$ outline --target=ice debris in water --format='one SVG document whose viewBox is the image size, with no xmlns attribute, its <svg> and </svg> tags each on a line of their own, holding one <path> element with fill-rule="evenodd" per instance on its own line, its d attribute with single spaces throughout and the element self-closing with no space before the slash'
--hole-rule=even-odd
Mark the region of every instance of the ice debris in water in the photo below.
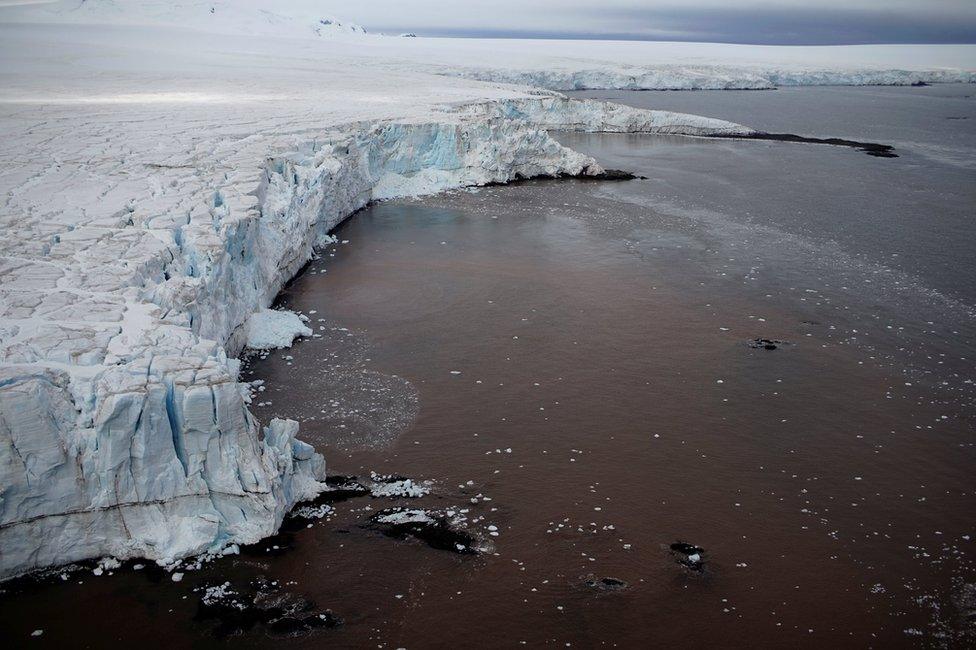
<svg viewBox="0 0 976 650">
<path fill-rule="evenodd" d="M 374 517 L 374 521 L 385 524 L 396 525 L 415 523 L 422 523 L 427 524 L 435 522 L 433 516 L 425 510 L 415 509 L 395 509 L 379 513 Z"/>
<path fill-rule="evenodd" d="M 411 537 L 424 542 L 430 547 L 440 550 L 446 550 L 460 554 L 477 554 L 479 549 L 474 546 L 475 540 L 474 536 L 460 527 L 461 517 L 451 517 L 443 512 L 434 510 L 399 508 L 392 508 L 378 512 L 370 518 L 368 525 L 389 537 L 402 540 Z"/>
<path fill-rule="evenodd" d="M 371 488 L 372 497 L 401 498 L 420 498 L 430 493 L 430 482 L 420 482 L 407 478 L 395 476 L 383 476 L 373 472 L 370 479 L 375 483 Z"/>
<path fill-rule="evenodd" d="M 321 519 L 333 512 L 334 508 L 327 504 L 323 504 L 319 505 L 308 505 L 299 507 L 292 511 L 292 516 L 308 519 Z"/>
<path fill-rule="evenodd" d="M 249 348 L 262 350 L 284 348 L 290 347 L 295 338 L 299 336 L 311 336 L 313 332 L 306 326 L 298 315 L 291 311 L 267 309 L 263 309 L 252 314 L 245 323 L 246 339 L 246 344 Z"/>
<path fill-rule="evenodd" d="M 115 558 L 111 557 L 105 557 L 98 561 L 97 565 L 93 570 L 93 574 L 96 576 L 101 576 L 106 571 L 111 574 L 112 571 L 121 567 L 121 562 Z"/>
<path fill-rule="evenodd" d="M 316 611 L 315 603 L 298 594 L 285 591 L 279 581 L 259 576 L 246 585 L 236 586 L 228 580 L 193 590 L 200 595 L 198 611 L 198 618 L 202 620 L 215 620 L 219 623 L 213 633 L 221 637 L 239 634 L 261 624 L 270 634 L 292 636 L 305 634 L 316 628 L 335 628 L 343 621 L 329 610 Z"/>
</svg>

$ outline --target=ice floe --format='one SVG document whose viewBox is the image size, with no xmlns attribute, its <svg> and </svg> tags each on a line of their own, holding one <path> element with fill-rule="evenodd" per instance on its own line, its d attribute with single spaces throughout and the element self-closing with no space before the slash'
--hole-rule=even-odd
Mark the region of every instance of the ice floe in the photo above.
<svg viewBox="0 0 976 650">
<path fill-rule="evenodd" d="M 256 312 L 249 317 L 244 326 L 246 330 L 246 347 L 260 350 L 284 348 L 290 347 L 294 339 L 301 336 L 311 336 L 313 332 L 304 323 L 298 315 L 292 312 L 284 310 L 263 309 Z"/>
</svg>

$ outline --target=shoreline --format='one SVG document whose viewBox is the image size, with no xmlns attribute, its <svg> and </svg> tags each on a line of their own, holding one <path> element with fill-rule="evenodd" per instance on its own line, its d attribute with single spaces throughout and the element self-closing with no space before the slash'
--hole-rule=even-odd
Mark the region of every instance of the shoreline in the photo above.
<svg viewBox="0 0 976 650">
<path fill-rule="evenodd" d="M 173 260 L 161 263 L 168 287 L 147 302 L 128 296 L 124 313 L 140 312 L 139 319 L 123 318 L 104 344 L 107 351 L 91 359 L 104 368 L 83 382 L 71 367 L 47 362 L 4 366 L 5 390 L 21 396 L 10 414 L 48 408 L 81 409 L 97 440 L 105 427 L 140 432 L 147 422 L 168 422 L 165 438 L 150 428 L 138 435 L 153 438 L 155 461 L 125 468 L 130 494 L 156 489 L 150 498 L 124 498 L 119 490 L 93 497 L 103 506 L 72 515 L 62 510 L 64 481 L 77 486 L 72 466 L 114 462 L 92 450 L 73 462 L 58 452 L 46 461 L 61 478 L 36 487 L 22 477 L 7 502 L 42 504 L 5 521 L 0 533 L 5 548 L 3 574 L 8 578 L 47 566 L 97 557 L 144 558 L 166 562 L 235 544 L 252 543 L 274 532 L 294 504 L 318 493 L 324 461 L 296 439 L 297 425 L 272 421 L 261 443 L 236 376 L 239 362 L 223 352 L 241 348 L 240 327 L 252 312 L 268 306 L 285 283 L 310 259 L 312 248 L 337 224 L 372 200 L 428 194 L 441 190 L 528 177 L 605 173 L 594 160 L 565 148 L 550 137 L 547 128 L 702 134 L 750 130 L 718 120 L 552 97 L 467 105 L 446 114 L 441 122 L 386 122 L 333 136 L 324 144 L 267 159 L 256 191 L 224 187 L 215 191 L 209 212 L 216 226 L 177 227 L 172 236 L 176 246 L 160 249 Z M 238 449 L 210 475 L 207 441 L 229 434 L 239 438 Z M 64 428 L 47 427 L 26 429 L 34 445 L 75 435 Z M 173 509 L 182 496 L 208 496 L 215 507 L 202 513 Z M 102 530 L 98 539 L 88 534 L 89 547 L 67 546 L 76 525 Z M 8 344 L 42 346 L 35 330 L 25 329 Z M 112 506 L 119 502 L 142 504 L 134 520 Z M 126 364 L 144 368 L 138 383 L 123 378 Z M 159 337 L 147 361 L 141 352 L 146 336 Z M 189 277 L 183 279 L 175 273 L 177 260 L 189 260 Z M 184 317 L 178 309 L 188 290 L 196 297 Z M 202 514 L 209 522 L 201 531 L 187 528 L 188 523 Z M 165 483 L 150 479 L 162 466 L 170 468 Z M 68 490 L 80 504 L 92 500 L 73 487 Z M 187 366 L 186 352 L 195 349 L 200 361 Z M 165 349 L 176 347 L 178 357 L 166 360 Z M 106 362 L 110 355 L 124 361 L 123 367 Z M 175 516 L 183 523 L 179 526 L 161 524 Z M 191 378 L 207 369 L 203 384 Z M 43 390 L 43 403 L 31 396 Z"/>
<path fill-rule="evenodd" d="M 290 505 L 319 489 L 324 460 L 296 439 L 290 423 L 271 423 L 263 435 L 237 379 L 242 326 L 256 310 L 267 307 L 333 226 L 372 201 L 529 177 L 602 173 L 594 160 L 558 145 L 548 130 L 689 135 L 749 135 L 753 130 L 720 120 L 592 102 L 575 102 L 542 90 L 438 77 L 409 57 L 392 67 L 372 61 L 358 78 L 350 74 L 349 41 L 296 41 L 296 58 L 279 61 L 281 43 L 293 41 L 143 28 L 6 24 L 1 54 L 15 72 L 0 102 L 7 141 L 3 163 L 10 167 L 2 220 L 9 235 L 0 260 L 3 287 L 0 392 L 6 429 L 4 499 L 0 528 L 4 553 L 0 576 L 84 557 L 146 557 L 165 560 L 259 539 L 275 531 Z M 134 70 L 99 59 L 106 32 L 121 37 L 114 45 L 147 67 Z M 173 498 L 211 496 L 205 509 L 178 509 Z M 53 523 L 54 516 L 73 510 L 95 517 L 69 525 Z M 119 503 L 153 503 L 132 516 L 113 513 Z M 410 44 L 372 39 L 375 54 Z M 49 52 L 30 39 L 39 33 L 52 40 Z M 58 36 L 67 28 L 73 37 L 63 44 Z"/>
</svg>

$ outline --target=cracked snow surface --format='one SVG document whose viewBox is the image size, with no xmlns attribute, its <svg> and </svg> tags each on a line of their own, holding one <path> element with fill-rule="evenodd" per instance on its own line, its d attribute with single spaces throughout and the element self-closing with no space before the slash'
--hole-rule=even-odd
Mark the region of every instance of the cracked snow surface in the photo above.
<svg viewBox="0 0 976 650">
<path fill-rule="evenodd" d="M 0 478 L 0 578 L 89 557 L 142 557 L 165 562 L 274 534 L 288 509 L 324 489 L 325 460 L 297 438 L 298 423 L 277 419 L 263 427 L 247 409 L 248 386 L 238 383 L 238 355 L 249 334 L 243 326 L 252 314 L 266 308 L 337 223 L 370 201 L 527 177 L 601 173 L 595 160 L 561 146 L 547 134 L 550 128 L 703 135 L 749 133 L 750 129 L 718 120 L 569 100 L 551 93 L 414 72 L 394 72 L 354 47 L 327 58 L 316 42 L 206 35 L 159 28 L 0 24 Z"/>
</svg>

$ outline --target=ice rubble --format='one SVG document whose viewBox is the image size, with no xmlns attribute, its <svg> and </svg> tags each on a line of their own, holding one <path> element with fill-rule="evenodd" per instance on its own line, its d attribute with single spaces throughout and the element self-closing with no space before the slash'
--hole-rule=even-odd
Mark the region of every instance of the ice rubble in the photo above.
<svg viewBox="0 0 976 650">
<path fill-rule="evenodd" d="M 290 347 L 297 336 L 312 336 L 312 330 L 304 324 L 298 315 L 292 312 L 285 310 L 262 309 L 252 314 L 245 323 L 244 328 L 246 335 L 245 347 L 259 350 L 276 349 Z"/>
<path fill-rule="evenodd" d="M 312 448 L 296 439 L 297 423 L 275 419 L 259 436 L 259 425 L 246 409 L 246 386 L 237 382 L 237 361 L 229 356 L 267 330 L 265 308 L 338 222 L 370 201 L 527 177 L 601 173 L 595 160 L 559 145 L 548 133 L 549 128 L 693 134 L 749 132 L 747 128 L 716 120 L 544 96 L 470 102 L 441 107 L 424 119 L 385 120 L 332 128 L 298 141 L 296 148 L 259 160 L 237 160 L 234 179 L 194 193 L 201 204 L 184 206 L 184 216 L 134 221 L 138 206 L 128 206 L 103 223 L 50 231 L 44 239 L 11 226 L 0 263 L 0 460 L 3 480 L 0 507 L 0 576 L 13 576 L 37 567 L 92 557 L 144 557 L 163 561 L 236 543 L 250 543 L 275 532 L 288 508 L 323 489 L 324 461 Z M 301 321 L 278 311 L 273 319 Z"/>
</svg>

